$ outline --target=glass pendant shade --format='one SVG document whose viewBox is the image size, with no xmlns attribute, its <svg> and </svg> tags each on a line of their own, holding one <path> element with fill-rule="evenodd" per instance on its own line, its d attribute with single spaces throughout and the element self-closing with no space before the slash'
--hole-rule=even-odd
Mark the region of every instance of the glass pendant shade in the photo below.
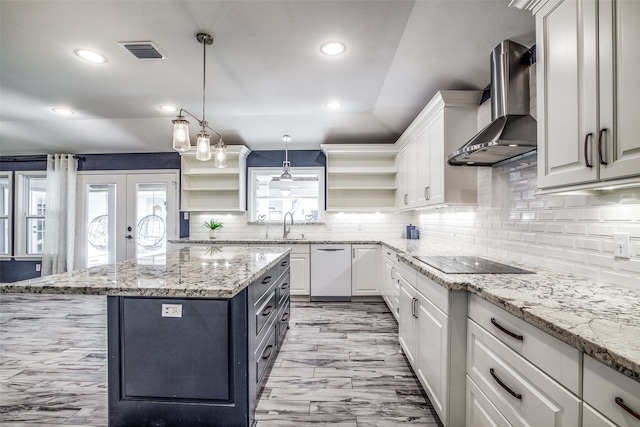
<svg viewBox="0 0 640 427">
<path fill-rule="evenodd" d="M 290 162 L 288 161 L 284 161 L 283 164 L 283 172 L 281 176 L 280 177 L 280 181 L 292 181 L 292 176 L 290 173 Z"/>
<path fill-rule="evenodd" d="M 219 168 L 227 168 L 227 156 L 226 147 L 223 143 L 221 138 L 214 150 L 214 167 Z"/>
<path fill-rule="evenodd" d="M 189 122 L 179 117 L 178 119 L 172 121 L 174 125 L 173 136 L 173 149 L 179 152 L 185 152 L 190 150 L 191 146 L 189 136 L 189 127 L 188 129 Z"/>
<path fill-rule="evenodd" d="M 202 132 L 197 135 L 196 155 L 196 159 L 203 161 L 211 160 L 211 155 L 210 140 L 209 135 L 203 132 Z"/>
</svg>

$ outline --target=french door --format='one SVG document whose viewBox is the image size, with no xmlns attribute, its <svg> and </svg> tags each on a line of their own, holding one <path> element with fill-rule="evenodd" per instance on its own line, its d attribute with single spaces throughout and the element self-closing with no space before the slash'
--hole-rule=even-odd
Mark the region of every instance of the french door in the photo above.
<svg viewBox="0 0 640 427">
<path fill-rule="evenodd" d="M 178 237 L 177 226 L 178 171 L 170 173 L 142 173 L 78 174 L 78 192 L 76 244 L 76 265 L 80 268 L 112 263 L 132 258 L 149 257 L 149 263 L 156 263 L 164 258 L 167 239 Z"/>
</svg>

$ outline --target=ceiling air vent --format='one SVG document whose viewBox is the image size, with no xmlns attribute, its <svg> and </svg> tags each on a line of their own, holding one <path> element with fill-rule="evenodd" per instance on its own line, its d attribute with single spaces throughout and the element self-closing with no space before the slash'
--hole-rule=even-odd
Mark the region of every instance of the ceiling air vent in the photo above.
<svg viewBox="0 0 640 427">
<path fill-rule="evenodd" d="M 143 42 L 119 42 L 119 44 L 136 58 L 141 60 L 158 59 L 162 59 L 166 58 L 153 43 L 149 41 Z"/>
</svg>

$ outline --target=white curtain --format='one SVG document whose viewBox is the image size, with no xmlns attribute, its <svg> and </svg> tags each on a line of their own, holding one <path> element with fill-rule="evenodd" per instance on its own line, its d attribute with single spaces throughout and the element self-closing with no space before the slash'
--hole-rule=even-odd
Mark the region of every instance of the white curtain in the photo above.
<svg viewBox="0 0 640 427">
<path fill-rule="evenodd" d="M 75 206 L 77 167 L 77 161 L 72 154 L 54 154 L 47 157 L 45 226 L 42 263 L 42 276 L 60 273 L 73 270 L 75 230 Z"/>
</svg>

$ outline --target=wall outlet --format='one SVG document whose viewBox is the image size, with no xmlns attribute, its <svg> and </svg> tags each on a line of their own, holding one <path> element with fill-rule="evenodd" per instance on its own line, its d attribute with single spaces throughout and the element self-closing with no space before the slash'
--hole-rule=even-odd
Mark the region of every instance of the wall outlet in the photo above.
<svg viewBox="0 0 640 427">
<path fill-rule="evenodd" d="M 35 263 L 35 270 L 36 272 L 40 272 L 41 270 L 41 264 L 37 263 L 36 265 Z"/>
<path fill-rule="evenodd" d="M 628 233 L 613 233 L 614 245 L 614 256 L 619 258 L 623 258 L 630 259 L 630 238 Z"/>
<path fill-rule="evenodd" d="M 185 220 L 189 220 L 189 212 L 183 212 L 183 219 Z"/>
<path fill-rule="evenodd" d="M 162 317 L 168 317 L 181 318 L 182 316 L 182 304 L 162 304 Z"/>
</svg>

